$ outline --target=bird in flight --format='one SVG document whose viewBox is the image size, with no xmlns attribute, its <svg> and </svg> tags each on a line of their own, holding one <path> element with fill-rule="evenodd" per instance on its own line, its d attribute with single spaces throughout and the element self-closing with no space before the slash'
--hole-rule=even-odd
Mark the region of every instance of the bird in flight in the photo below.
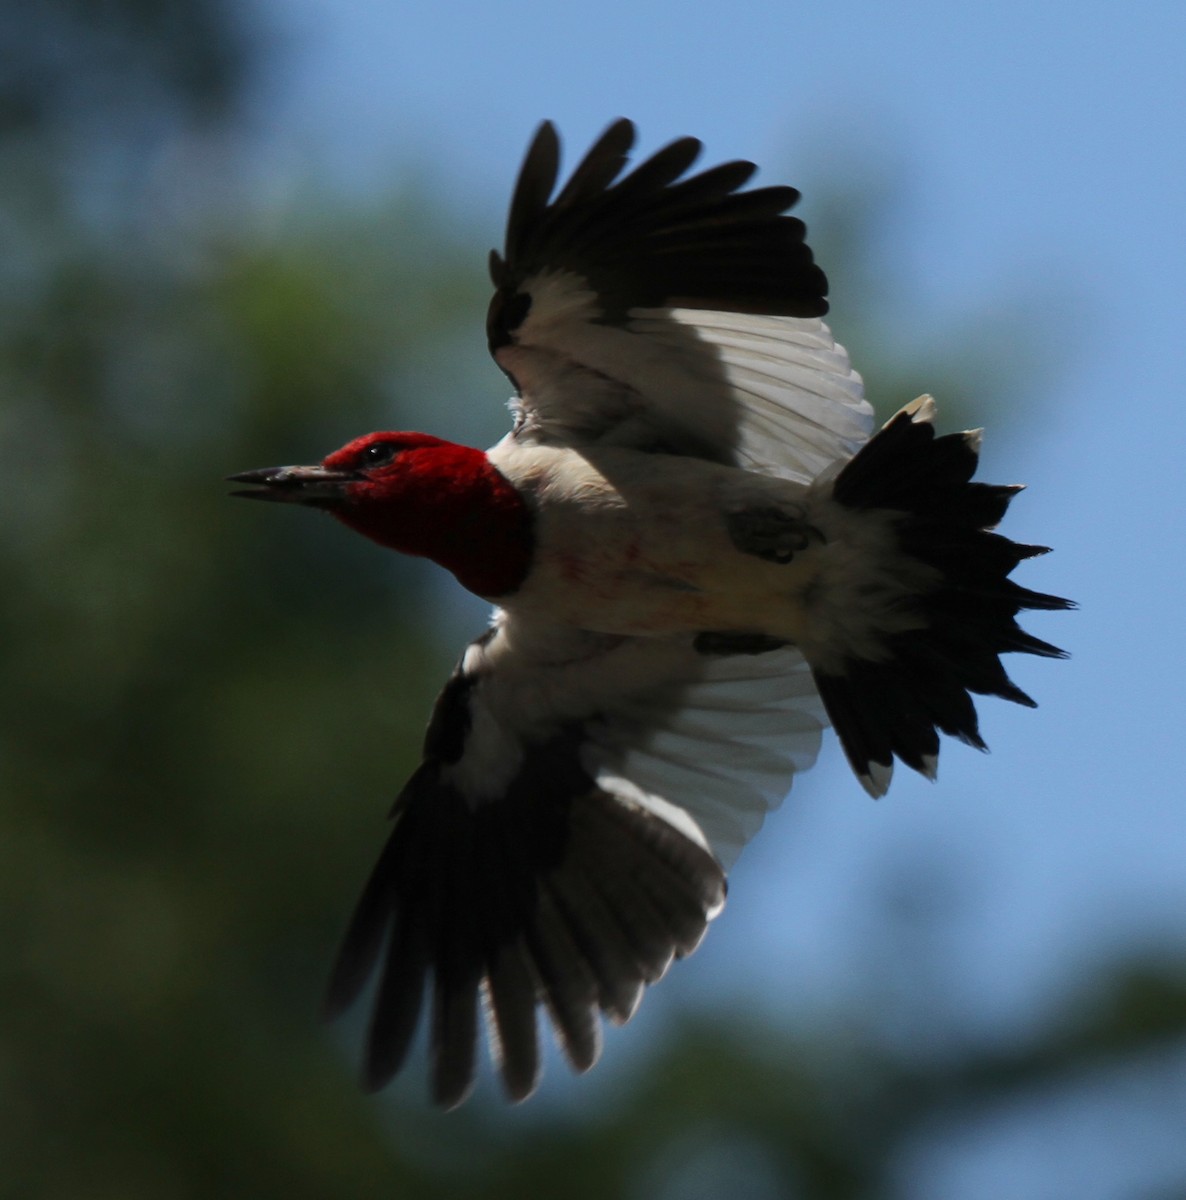
<svg viewBox="0 0 1186 1200">
<path fill-rule="evenodd" d="M 538 129 L 514 187 L 503 252 L 490 255 L 489 350 L 514 387 L 512 432 L 487 452 L 416 432 L 370 432 L 312 465 L 271 468 L 231 476 L 246 497 L 318 507 L 386 548 L 433 559 L 495 608 L 488 629 L 466 649 L 430 714 L 421 763 L 395 801 L 390 834 L 345 934 L 327 992 L 330 1016 L 348 1009 L 377 975 L 364 1051 L 364 1083 L 377 1090 L 400 1070 L 424 1016 L 434 1102 L 452 1108 L 472 1091 L 482 1025 L 508 1097 L 521 1101 L 537 1087 L 541 1063 L 536 1011 L 542 1007 L 572 1068 L 584 1072 L 600 1055 L 603 1015 L 621 1024 L 674 959 L 691 953 L 725 902 L 727 868 L 815 755 L 830 722 L 859 781 L 873 797 L 885 793 L 896 761 L 934 779 L 941 732 L 983 750 L 973 694 L 1034 704 L 1001 667 L 1002 653 L 1062 654 L 1017 625 L 1020 610 L 1071 607 L 1008 578 L 1019 562 L 1044 551 L 994 532 L 1017 488 L 974 482 L 980 431 L 935 436 L 931 398 L 916 399 L 876 432 L 860 378 L 824 323 L 827 284 L 790 210 L 800 197 L 790 186 L 743 189 L 756 167 L 738 160 L 690 174 L 701 143 L 682 137 L 630 169 L 633 124 L 612 123 L 559 188 L 559 138 L 550 122 Z"/>
</svg>

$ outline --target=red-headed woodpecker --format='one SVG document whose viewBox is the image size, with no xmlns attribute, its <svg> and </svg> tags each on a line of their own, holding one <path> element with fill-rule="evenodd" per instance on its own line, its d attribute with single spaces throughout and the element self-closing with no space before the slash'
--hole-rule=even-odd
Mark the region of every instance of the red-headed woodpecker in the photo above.
<svg viewBox="0 0 1186 1200">
<path fill-rule="evenodd" d="M 540 127 L 517 179 L 503 253 L 491 255 L 490 351 L 516 388 L 513 432 L 487 452 L 408 432 L 369 433 L 329 455 L 319 466 L 274 468 L 233 476 L 249 497 L 317 506 L 385 547 L 435 560 L 496 607 L 490 628 L 469 646 L 434 707 L 419 768 L 396 799 L 393 829 L 346 934 L 329 986 L 328 1011 L 342 1012 L 378 974 L 364 1060 L 366 1084 L 378 1089 L 400 1070 L 427 1001 L 433 1098 L 452 1107 L 471 1091 L 481 1017 L 509 1097 L 522 1100 L 538 1085 L 537 1007 L 544 1006 L 571 1066 L 583 1072 L 600 1054 L 601 1012 L 623 1023 L 673 959 L 693 951 L 725 900 L 725 869 L 814 756 L 830 720 L 861 784 L 875 797 L 886 791 L 895 759 L 934 778 L 941 732 L 983 749 L 972 693 L 1033 704 L 1002 670 L 1001 653 L 1061 654 L 1017 626 L 1020 610 L 1070 607 L 1007 578 L 1020 561 L 1042 552 L 993 532 L 1018 488 L 973 482 L 980 433 L 934 436 L 931 399 L 913 401 L 875 434 L 860 378 L 824 323 L 826 283 L 790 210 L 799 194 L 786 186 L 740 191 L 756 168 L 738 161 L 688 175 L 701 144 L 682 138 L 627 172 L 634 126 L 622 119 L 605 132 L 557 193 L 559 141 L 551 123 Z"/>
</svg>

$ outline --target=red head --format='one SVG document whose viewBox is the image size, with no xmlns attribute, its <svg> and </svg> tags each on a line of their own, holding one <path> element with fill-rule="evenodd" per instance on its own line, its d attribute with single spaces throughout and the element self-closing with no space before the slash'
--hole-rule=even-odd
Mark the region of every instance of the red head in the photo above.
<svg viewBox="0 0 1186 1200">
<path fill-rule="evenodd" d="M 326 457 L 319 466 L 270 468 L 231 476 L 231 481 L 262 485 L 259 489 L 234 493 L 245 497 L 298 503 L 323 508 L 347 525 L 384 546 L 412 555 L 429 557 L 453 571 L 463 586 L 488 599 L 509 593 L 521 583 L 529 568 L 532 544 L 532 515 L 517 490 L 494 468 L 484 452 L 419 433 L 377 432 L 360 437 Z"/>
</svg>

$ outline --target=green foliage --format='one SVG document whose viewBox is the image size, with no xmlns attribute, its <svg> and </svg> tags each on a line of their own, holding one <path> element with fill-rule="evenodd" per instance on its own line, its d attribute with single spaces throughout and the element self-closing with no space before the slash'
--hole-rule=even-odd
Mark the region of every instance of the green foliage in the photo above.
<svg viewBox="0 0 1186 1200">
<path fill-rule="evenodd" d="M 426 601 L 410 573 L 394 595 L 375 552 L 335 533 L 328 520 L 263 529 L 262 513 L 228 504 L 217 480 L 229 470 L 266 462 L 287 447 L 329 449 L 314 391 L 363 424 L 381 404 L 380 377 L 399 363 L 399 341 L 388 328 L 364 333 L 337 309 L 332 288 L 281 246 L 258 255 L 240 247 L 202 277 L 158 275 L 148 287 L 132 286 L 92 258 L 73 262 L 4 346 L 4 468 L 11 487 L 0 549 L 6 586 L 0 598 L 5 823 L 0 908 L 5 934 L 1 1162 L 17 1192 L 68 1197 L 292 1192 L 324 1195 L 331 1181 L 290 1160 L 288 1141 L 304 1123 L 356 1143 L 341 1107 L 355 1102 L 314 1022 L 315 999 L 334 935 L 364 871 L 385 803 L 414 759 L 416 733 L 444 664 L 413 620 Z M 316 1100 L 337 1080 L 339 1115 Z M 278 345 L 287 326 L 300 331 L 290 359 Z M 382 1154 L 377 1129 L 355 1168 Z"/>
</svg>

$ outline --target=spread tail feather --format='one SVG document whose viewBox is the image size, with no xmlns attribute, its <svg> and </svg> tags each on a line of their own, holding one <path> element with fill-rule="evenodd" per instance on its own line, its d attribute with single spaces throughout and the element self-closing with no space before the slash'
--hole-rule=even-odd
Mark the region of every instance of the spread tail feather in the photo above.
<svg viewBox="0 0 1186 1200">
<path fill-rule="evenodd" d="M 925 395 L 904 408 L 836 475 L 831 499 L 848 508 L 894 512 L 895 552 L 923 564 L 932 583 L 909 598 L 912 628 L 882 634 L 876 657 L 851 656 L 814 671 L 817 686 L 852 767 L 869 793 L 878 797 L 886 792 L 895 758 L 932 779 L 936 771 L 940 731 L 984 750 L 972 695 L 994 695 L 1031 707 L 1036 703 L 1009 679 L 999 657 L 1009 651 L 1064 658 L 1064 652 L 1020 629 L 1015 618 L 1023 609 L 1055 610 L 1075 607 L 1070 601 L 1024 588 L 1007 578 L 1020 561 L 1045 553 L 1047 548 L 1016 543 L 993 531 L 1020 487 L 971 482 L 979 459 L 980 431 L 936 437 L 933 430 L 934 402 Z"/>
</svg>

